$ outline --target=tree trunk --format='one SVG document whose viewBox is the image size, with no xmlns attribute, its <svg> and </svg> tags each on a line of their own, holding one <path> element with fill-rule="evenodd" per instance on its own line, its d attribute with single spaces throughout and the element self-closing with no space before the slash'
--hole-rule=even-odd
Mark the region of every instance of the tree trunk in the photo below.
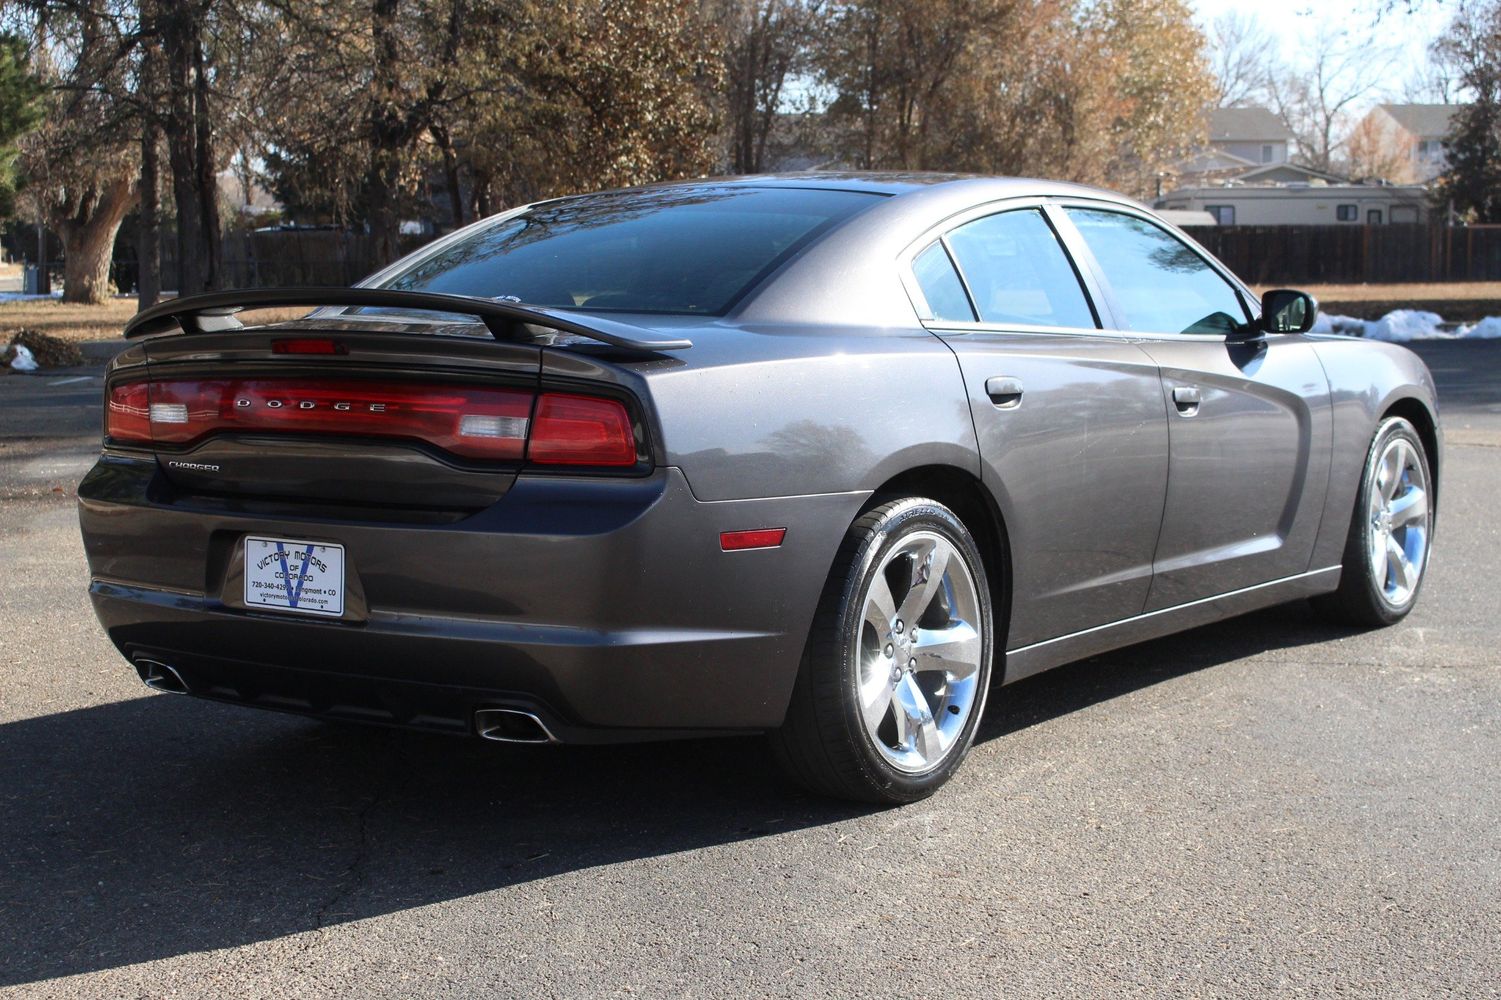
<svg viewBox="0 0 1501 1000">
<path fill-rule="evenodd" d="M 148 120 L 143 130 L 140 184 L 140 225 L 138 241 L 138 308 L 144 309 L 156 304 L 161 293 L 161 258 L 160 167 L 159 153 L 160 129 L 154 122 Z"/>
<path fill-rule="evenodd" d="M 373 59 L 371 93 L 373 97 L 369 120 L 370 163 L 366 183 L 370 216 L 369 221 L 377 266 L 383 266 L 396 258 L 398 247 L 397 189 L 400 177 L 400 150 L 404 139 L 401 98 L 398 80 L 400 55 L 395 23 L 399 0 L 374 0 L 371 9 L 372 21 Z"/>
<path fill-rule="evenodd" d="M 198 202 L 193 192 L 195 172 L 194 156 L 195 148 L 192 107 L 191 74 L 191 50 L 184 37 L 192 18 L 184 6 L 180 6 L 163 19 L 163 51 L 166 68 L 165 81 L 167 91 L 165 133 L 176 218 L 177 270 L 178 294 L 189 294 L 203 288 L 201 261 L 202 251 L 197 238 L 201 228 L 198 213 Z"/>
<path fill-rule="evenodd" d="M 165 130 L 177 218 L 178 293 L 188 294 L 216 287 L 221 280 L 222 252 L 218 213 L 216 164 L 213 149 L 213 129 L 209 105 L 209 85 L 202 42 L 204 11 L 202 5 L 178 3 L 163 20 L 163 52 L 166 65 L 167 107 Z"/>
<path fill-rule="evenodd" d="M 199 242 L 204 254 L 203 290 L 217 289 L 223 285 L 222 260 L 222 234 L 219 215 L 218 175 L 214 144 L 213 124 L 209 102 L 210 85 L 203 46 L 203 26 L 197 23 L 193 39 L 195 138 L 195 177 L 194 192 L 199 204 Z"/>
<path fill-rule="evenodd" d="M 447 128 L 433 127 L 431 131 L 442 153 L 445 177 L 454 227 L 458 228 L 464 226 L 466 222 L 465 206 L 462 194 L 457 153 Z"/>
<path fill-rule="evenodd" d="M 65 218 L 54 217 L 52 227 L 62 238 L 64 253 L 64 302 L 96 304 L 106 302 L 111 294 L 110 271 L 115 239 L 122 221 L 135 202 L 135 183 L 130 177 L 113 181 L 103 192 L 92 192 L 78 201 L 71 215 Z"/>
</svg>

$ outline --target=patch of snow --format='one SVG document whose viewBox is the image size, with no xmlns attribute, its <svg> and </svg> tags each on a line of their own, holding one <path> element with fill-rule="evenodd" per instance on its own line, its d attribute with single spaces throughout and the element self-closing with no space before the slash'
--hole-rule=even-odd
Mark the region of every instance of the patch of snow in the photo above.
<svg viewBox="0 0 1501 1000">
<path fill-rule="evenodd" d="M 31 352 L 26 346 L 17 344 L 13 347 L 15 355 L 9 364 L 12 369 L 22 372 L 33 372 L 40 368 Z"/>
<path fill-rule="evenodd" d="M 59 288 L 48 295 L 38 295 L 15 292 L 0 292 L 0 303 L 23 301 L 39 301 L 49 299 L 60 299 L 63 293 Z"/>
<path fill-rule="evenodd" d="M 1494 339 L 1501 338 L 1501 317 L 1487 317 L 1472 326 L 1462 326 L 1459 331 L 1458 336 L 1466 338 L 1481 339 Z"/>
<path fill-rule="evenodd" d="M 1320 311 L 1310 332 L 1325 334 L 1333 334 L 1354 337 L 1363 337 L 1365 333 L 1366 321 L 1346 316 L 1328 314 Z"/>
<path fill-rule="evenodd" d="M 1369 339 L 1393 342 L 1408 342 L 1413 340 L 1446 339 L 1454 335 L 1439 329 L 1444 320 L 1438 314 L 1416 310 L 1396 310 L 1387 314 L 1379 320 L 1366 323 L 1364 336 Z"/>
<path fill-rule="evenodd" d="M 1501 317 L 1488 317 L 1472 325 L 1446 323 L 1438 314 L 1416 310 L 1397 310 L 1387 314 L 1378 320 L 1365 320 L 1339 315 L 1319 314 L 1311 332 L 1347 336 L 1401 343 L 1417 340 L 1460 339 L 1501 339 Z"/>
</svg>

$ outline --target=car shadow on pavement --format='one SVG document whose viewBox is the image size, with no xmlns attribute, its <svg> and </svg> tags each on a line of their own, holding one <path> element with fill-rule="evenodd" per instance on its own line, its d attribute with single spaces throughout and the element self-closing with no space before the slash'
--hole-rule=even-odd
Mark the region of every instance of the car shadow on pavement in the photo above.
<svg viewBox="0 0 1501 1000">
<path fill-rule="evenodd" d="M 1333 640 L 1360 633 L 1358 629 L 1330 624 L 1316 613 L 1308 601 L 1296 601 L 1082 660 L 1028 678 L 993 694 L 976 742 L 999 738 L 1015 731 L 1180 676 L 1275 649 L 1286 649 Z"/>
<path fill-rule="evenodd" d="M 0 987 L 262 941 L 577 871 L 839 822 L 872 810 L 804 795 L 779 779 L 759 740 L 749 738 L 605 747 L 526 748 L 313 722 L 161 694 L 0 725 Z M 987 740 L 1149 685 L 1278 646 L 1326 640 L 1338 635 L 1293 605 L 1105 656 L 1020 683 L 994 701 L 981 736 Z"/>
</svg>

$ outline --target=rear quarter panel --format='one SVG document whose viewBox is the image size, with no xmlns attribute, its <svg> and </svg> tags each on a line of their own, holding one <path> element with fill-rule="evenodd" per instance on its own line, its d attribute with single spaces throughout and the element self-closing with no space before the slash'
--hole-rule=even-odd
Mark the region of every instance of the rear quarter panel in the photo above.
<svg viewBox="0 0 1501 1000">
<path fill-rule="evenodd" d="M 782 326 L 750 328 L 725 326 L 697 334 L 691 358 L 678 367 L 655 367 L 644 374 L 659 423 L 666 463 L 681 468 L 700 501 L 870 491 L 905 470 L 924 465 L 950 465 L 979 476 L 974 427 L 956 358 L 943 343 L 921 328 L 880 330 Z"/>
</svg>

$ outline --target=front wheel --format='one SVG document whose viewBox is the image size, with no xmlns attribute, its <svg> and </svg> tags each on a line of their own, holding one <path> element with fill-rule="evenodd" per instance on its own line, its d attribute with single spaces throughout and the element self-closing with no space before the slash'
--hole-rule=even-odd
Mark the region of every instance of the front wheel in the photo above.
<svg viewBox="0 0 1501 1000">
<path fill-rule="evenodd" d="M 928 797 L 952 775 L 967 754 L 983 711 L 991 676 L 993 615 L 989 588 L 981 555 L 968 529 L 951 510 L 930 498 L 905 498 L 874 507 L 850 526 L 821 601 L 784 726 L 770 736 L 773 749 L 784 770 L 807 788 L 840 797 L 891 805 Z"/>
<path fill-rule="evenodd" d="M 1329 618 L 1347 624 L 1376 627 L 1393 624 L 1405 617 L 1415 603 L 1428 564 L 1433 528 L 1432 488 L 1429 461 L 1422 440 L 1413 425 L 1404 418 L 1392 417 L 1381 423 L 1370 447 L 1342 562 L 1341 582 L 1336 592 L 1314 600 L 1315 607 Z"/>
</svg>

